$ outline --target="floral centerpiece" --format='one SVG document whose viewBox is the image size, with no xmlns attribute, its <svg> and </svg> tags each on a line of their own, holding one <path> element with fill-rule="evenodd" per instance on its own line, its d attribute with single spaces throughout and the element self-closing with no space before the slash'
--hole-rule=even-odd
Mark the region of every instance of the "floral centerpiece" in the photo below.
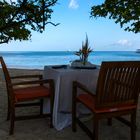
<svg viewBox="0 0 140 140">
<path fill-rule="evenodd" d="M 76 51 L 75 54 L 76 55 L 80 57 L 80 60 L 79 61 L 84 65 L 88 62 L 88 58 L 89 54 L 93 51 L 89 46 L 89 43 L 87 35 L 86 36 L 85 42 L 82 42 L 82 48 L 79 49 L 79 51 Z"/>
</svg>

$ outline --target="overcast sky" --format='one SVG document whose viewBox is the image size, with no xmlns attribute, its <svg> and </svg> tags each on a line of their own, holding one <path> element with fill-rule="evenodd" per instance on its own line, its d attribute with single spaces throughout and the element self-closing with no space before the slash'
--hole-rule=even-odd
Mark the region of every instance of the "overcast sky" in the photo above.
<svg viewBox="0 0 140 140">
<path fill-rule="evenodd" d="M 126 50 L 127 51 L 135 50 L 139 48 L 140 48 L 140 34 L 136 34 L 131 32 L 127 32 L 120 28 L 119 24 L 115 24 L 115 22 L 106 18 L 97 18 L 99 19 L 90 18 L 90 10 L 92 5 L 95 4 L 99 4 L 103 2 L 105 0 L 58 0 L 58 3 L 53 8 L 54 12 L 52 16 L 52 22 L 61 24 L 56 27 L 55 27 L 51 25 L 47 25 L 45 32 L 42 34 L 36 32 L 32 32 L 32 39 L 29 41 L 24 41 L 20 42 L 18 41 L 12 41 L 7 44 L 4 44 L 0 45 L 0 51 L 62 51 L 62 50 L 66 51 L 68 50 L 73 51 L 78 50 L 81 46 L 83 41 L 85 40 L 86 34 L 88 35 L 90 46 L 93 50 L 102 51 L 110 51 L 114 50 L 122 51 Z"/>
</svg>

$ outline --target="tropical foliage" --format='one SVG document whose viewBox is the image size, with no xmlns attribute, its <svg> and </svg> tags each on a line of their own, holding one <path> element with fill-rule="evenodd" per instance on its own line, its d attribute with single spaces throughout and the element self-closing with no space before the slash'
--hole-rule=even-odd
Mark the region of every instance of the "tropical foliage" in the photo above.
<svg viewBox="0 0 140 140">
<path fill-rule="evenodd" d="M 88 36 L 86 34 L 86 37 L 85 42 L 82 42 L 82 48 L 79 49 L 79 51 L 76 51 L 75 54 L 76 55 L 80 57 L 80 61 L 81 61 L 85 64 L 88 60 L 88 58 L 89 54 L 93 51 L 89 46 Z"/>
<path fill-rule="evenodd" d="M 140 0 L 105 0 L 103 4 L 91 7 L 91 17 L 96 17 L 94 18 L 103 17 L 109 17 L 107 18 L 115 20 L 115 23 L 119 23 L 121 27 L 124 27 L 124 30 L 128 31 L 132 31 L 132 32 L 136 33 L 140 32 Z"/>
<path fill-rule="evenodd" d="M 35 31 L 42 33 L 45 29 L 45 27 L 47 24 L 51 24 L 55 26 L 58 25 L 51 22 L 51 16 L 53 12 L 52 7 L 56 4 L 57 0 L 1 0 L 0 3 L 0 43 L 7 43 L 11 40 L 29 40 L 31 37 L 31 32 L 32 30 Z"/>
</svg>

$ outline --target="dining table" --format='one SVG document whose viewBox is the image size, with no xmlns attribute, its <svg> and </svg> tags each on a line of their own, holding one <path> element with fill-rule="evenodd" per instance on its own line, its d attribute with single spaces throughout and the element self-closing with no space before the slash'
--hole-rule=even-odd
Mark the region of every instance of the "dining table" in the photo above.
<svg viewBox="0 0 140 140">
<path fill-rule="evenodd" d="M 47 65 L 49 66 L 44 66 L 43 77 L 45 79 L 52 79 L 54 80 L 55 88 L 54 102 L 53 113 L 53 125 L 57 130 L 61 130 L 66 127 L 70 125 L 72 120 L 71 114 L 72 112 L 72 85 L 73 81 L 77 81 L 83 84 L 94 94 L 96 92 L 97 78 L 98 80 L 99 71 L 99 67 L 91 68 L 86 68 L 80 67 L 82 68 L 76 67 L 72 67 L 68 65 Z M 49 111 L 49 103 L 46 99 L 46 101 L 44 101 L 43 110 L 44 114 L 45 113 Z M 81 108 L 79 106 L 79 113 L 87 113 L 88 111 L 82 108 L 82 105 Z M 81 91 L 79 89 L 79 95 Z"/>
</svg>

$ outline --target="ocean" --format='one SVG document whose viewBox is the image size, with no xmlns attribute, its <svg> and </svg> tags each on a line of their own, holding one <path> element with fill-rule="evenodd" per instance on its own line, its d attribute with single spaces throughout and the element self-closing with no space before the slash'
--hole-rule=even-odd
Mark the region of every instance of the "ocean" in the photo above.
<svg viewBox="0 0 140 140">
<path fill-rule="evenodd" d="M 44 66 L 47 65 L 54 65 L 69 64 L 74 60 L 78 59 L 80 58 L 73 53 L 75 52 L 69 51 L 50 51 L 46 52 L 0 52 L 0 56 L 4 56 L 3 57 L 6 63 L 9 68 L 17 68 L 36 69 L 44 69 Z M 131 51 L 95 51 L 90 54 L 88 59 L 91 63 L 99 65 L 101 65 L 102 60 L 103 61 L 119 61 L 128 60 L 126 61 L 133 60 L 139 60 L 140 62 L 140 53 L 138 53 Z"/>
</svg>

